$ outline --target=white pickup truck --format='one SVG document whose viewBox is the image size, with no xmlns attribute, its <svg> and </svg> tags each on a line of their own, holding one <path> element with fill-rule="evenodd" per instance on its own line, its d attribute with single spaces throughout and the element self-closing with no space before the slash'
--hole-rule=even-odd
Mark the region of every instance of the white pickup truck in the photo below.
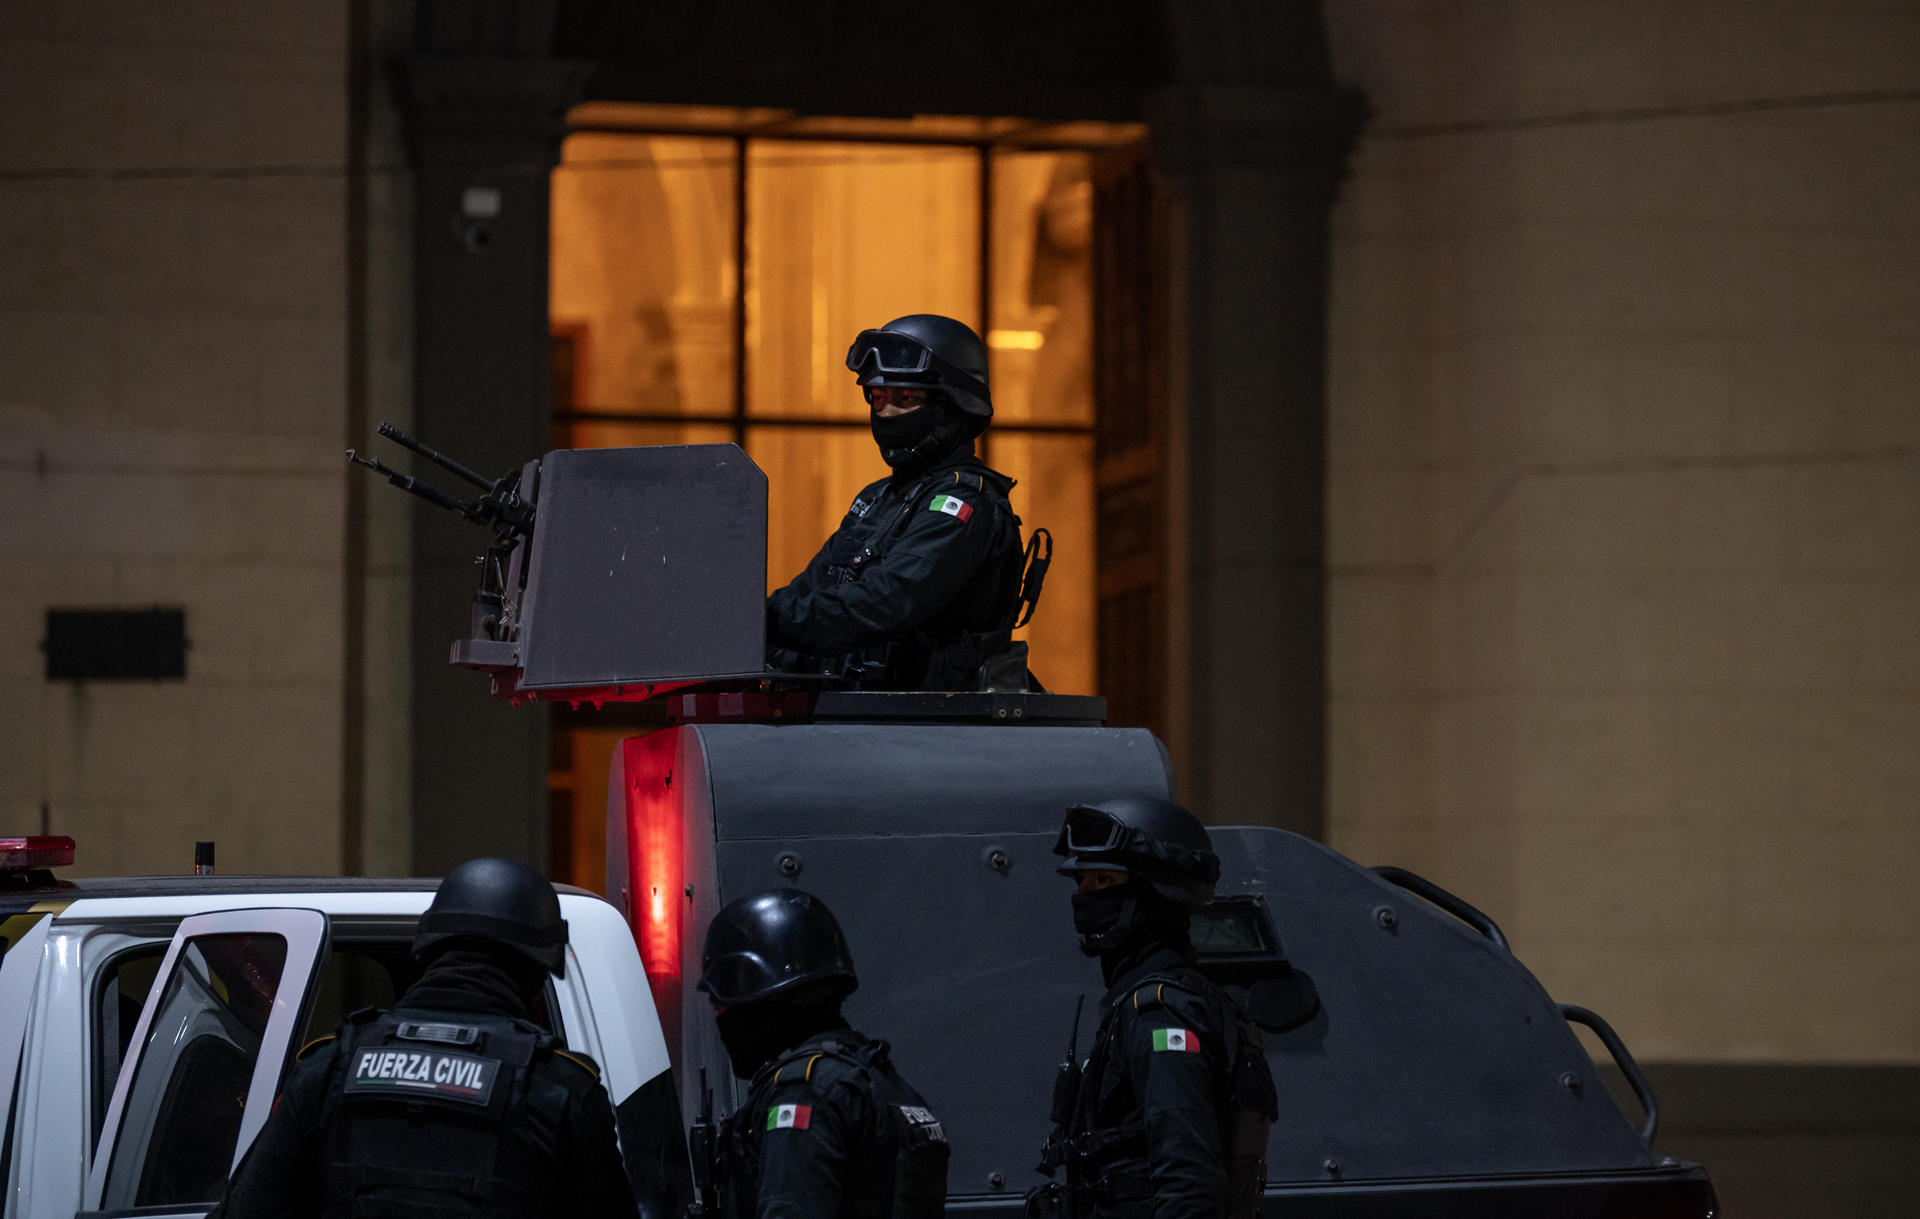
<svg viewBox="0 0 1920 1219">
<path fill-rule="evenodd" d="M 425 880 L 188 876 L 59 882 L 45 869 L 67 840 L 0 840 L 0 1094 L 11 1098 L 0 1154 L 5 1219 L 69 1219 L 76 1215 L 199 1216 L 211 1209 L 231 1169 L 264 1123 L 294 1052 L 353 1009 L 388 1005 L 418 971 L 408 946 L 436 882 Z M 663 1036 L 631 932 L 618 911 L 593 893 L 562 887 L 559 901 L 571 935 L 564 976 L 551 980 L 539 1021 L 600 1063 L 637 1193 L 663 1203 L 685 1171 L 684 1141 Z"/>
</svg>

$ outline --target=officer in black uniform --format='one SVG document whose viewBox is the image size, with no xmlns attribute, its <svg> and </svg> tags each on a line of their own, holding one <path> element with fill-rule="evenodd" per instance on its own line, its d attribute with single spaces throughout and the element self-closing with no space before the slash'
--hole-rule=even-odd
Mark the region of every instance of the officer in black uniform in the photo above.
<svg viewBox="0 0 1920 1219">
<path fill-rule="evenodd" d="M 1098 1029 L 1071 1110 L 1043 1153 L 1042 1171 L 1067 1170 L 1065 1192 L 1051 1195 L 1071 1215 L 1134 1219 L 1190 1219 L 1257 1216 L 1268 1132 L 1277 1107 L 1258 1029 L 1199 968 L 1188 936 L 1189 915 L 1212 900 L 1220 866 L 1204 826 L 1185 808 L 1157 798 L 1125 798 L 1069 808 L 1054 851 L 1065 858 L 1058 871 L 1077 880 L 1072 912 L 1082 951 L 1099 959 L 1108 989 L 1101 1003 Z"/>
<path fill-rule="evenodd" d="M 529 1021 L 549 975 L 563 972 L 568 931 L 552 886 L 533 869 L 501 858 L 465 862 L 447 875 L 419 924 L 412 952 L 426 967 L 391 1010 L 354 1012 L 335 1032 L 302 1050 L 273 1113 L 240 1166 L 217 1213 L 237 1219 L 255 1216 L 638 1216 L 616 1141 L 614 1114 L 595 1065 Z"/>
<path fill-rule="evenodd" d="M 886 1219 L 938 1219 L 944 1209 L 949 1150 L 937 1118 L 890 1064 L 887 1043 L 852 1030 L 841 1015 L 842 1000 L 858 986 L 853 963 L 838 921 L 818 898 L 797 889 L 781 889 L 735 900 L 718 913 L 706 932 L 699 986 L 713 1002 L 719 1032 L 738 1078 L 751 1081 L 748 1102 L 729 1118 L 719 1140 L 714 1173 L 726 1219 Z"/>
<path fill-rule="evenodd" d="M 1007 499 L 1014 482 L 976 459 L 973 445 L 991 418 L 986 347 L 971 327 L 948 317 L 916 313 L 859 334 L 845 359 L 870 404 L 872 433 L 892 473 L 859 492 L 838 529 L 797 577 L 767 598 L 768 645 L 799 655 L 781 666 L 849 674 L 865 689 L 976 689 L 980 665 L 1012 647 L 1009 634 L 1020 602 L 1023 559 L 1018 520 Z"/>
</svg>

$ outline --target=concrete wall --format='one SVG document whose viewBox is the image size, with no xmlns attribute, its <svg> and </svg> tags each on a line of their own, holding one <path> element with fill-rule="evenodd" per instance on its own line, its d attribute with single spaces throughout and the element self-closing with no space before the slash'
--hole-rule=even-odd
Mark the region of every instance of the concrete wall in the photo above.
<svg viewBox="0 0 1920 1219">
<path fill-rule="evenodd" d="M 1552 992 L 1608 1016 L 1643 1059 L 1759 1063 L 1920 1063 L 1920 912 L 1908 890 L 1920 853 L 1920 343 L 1920 5 L 1855 2 L 1331 3 L 1326 6 L 1339 68 L 1375 105 L 1336 217 L 1331 359 L 1331 840 L 1343 852 L 1424 872 L 1488 909 Z"/>
<path fill-rule="evenodd" d="M 342 861 L 344 438 L 347 392 L 347 6 L 318 0 L 263 6 L 235 2 L 190 5 L 9 4 L 0 8 L 0 513 L 0 564 L 8 582 L 0 616 L 0 831 L 33 833 L 41 824 L 79 839 L 80 874 L 188 870 L 194 839 L 216 839 L 222 871 L 334 872 Z M 185 606 L 191 646 L 185 682 L 49 684 L 40 652 L 45 609 L 155 606 Z"/>
</svg>

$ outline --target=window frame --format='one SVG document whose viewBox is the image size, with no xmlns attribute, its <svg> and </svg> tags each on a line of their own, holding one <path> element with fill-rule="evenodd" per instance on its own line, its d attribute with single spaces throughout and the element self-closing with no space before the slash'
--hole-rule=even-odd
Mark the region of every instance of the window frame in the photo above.
<svg viewBox="0 0 1920 1219">
<path fill-rule="evenodd" d="M 591 122 L 570 123 L 566 133 L 623 136 L 725 138 L 733 148 L 733 393 L 729 411 L 673 412 L 602 408 L 576 401 L 551 411 L 550 424 L 559 432 L 594 423 L 647 425 L 726 426 L 732 442 L 745 449 L 749 432 L 765 429 L 833 429 L 867 431 L 867 419 L 818 411 L 752 415 L 748 405 L 749 261 L 753 254 L 748 238 L 751 153 L 754 144 L 867 144 L 971 151 L 977 159 L 979 231 L 976 238 L 979 334 L 987 342 L 993 330 L 994 277 L 994 157 L 1003 153 L 1079 153 L 1096 156 L 1117 146 L 1114 140 L 1057 138 L 1060 128 L 1033 124 L 985 129 L 994 133 L 983 139 L 934 138 L 904 129 L 897 135 L 872 129 L 837 130 L 830 122 L 788 131 L 770 127 L 746 130 Z M 997 419 L 979 441 L 982 460 L 990 464 L 993 435 L 1092 436 L 1096 422 L 1047 422 Z M 577 340 L 574 323 L 560 322 L 558 328 Z"/>
</svg>

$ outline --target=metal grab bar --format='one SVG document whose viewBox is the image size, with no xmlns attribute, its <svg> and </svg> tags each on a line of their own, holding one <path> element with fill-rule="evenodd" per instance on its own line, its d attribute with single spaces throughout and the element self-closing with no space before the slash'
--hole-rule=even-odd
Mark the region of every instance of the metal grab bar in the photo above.
<svg viewBox="0 0 1920 1219">
<path fill-rule="evenodd" d="M 1389 866 L 1381 866 L 1370 869 L 1379 877 L 1420 897 L 1476 929 L 1503 950 L 1511 951 L 1504 935 L 1491 918 L 1472 905 L 1430 881 L 1405 869 Z"/>
<path fill-rule="evenodd" d="M 1566 1020 L 1589 1028 L 1604 1044 L 1633 1091 L 1645 1114 L 1645 1119 L 1640 1132 L 1643 1141 L 1651 1148 L 1658 1126 L 1658 1105 L 1651 1086 L 1623 1042 L 1607 1023 L 1595 1012 L 1575 1005 L 1561 1004 L 1559 1009 Z"/>
</svg>

